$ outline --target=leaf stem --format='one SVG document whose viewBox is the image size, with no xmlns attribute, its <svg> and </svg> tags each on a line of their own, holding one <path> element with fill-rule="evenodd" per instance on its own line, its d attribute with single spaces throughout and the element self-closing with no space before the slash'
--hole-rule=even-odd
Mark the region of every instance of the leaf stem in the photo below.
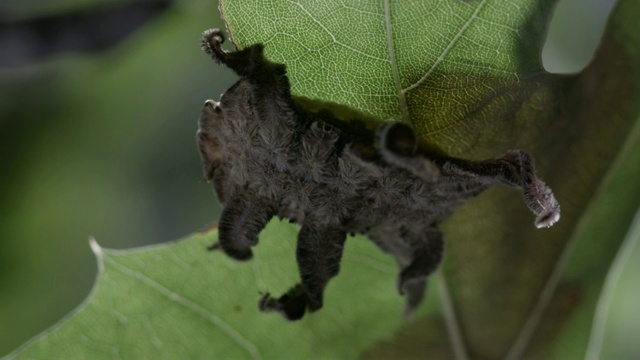
<svg viewBox="0 0 640 360">
<path fill-rule="evenodd" d="M 543 289 L 532 311 L 504 360 L 514 360 L 521 359 L 523 354 L 531 339 L 544 313 L 552 299 L 558 284 L 569 260 L 577 244 L 579 236 L 573 236 L 567 244 Z"/>
<path fill-rule="evenodd" d="M 435 274 L 435 278 L 437 279 L 438 287 L 442 309 L 447 330 L 453 351 L 455 360 L 469 360 L 469 356 L 463 339 L 462 332 L 457 319 L 448 287 L 442 269 Z"/>
</svg>

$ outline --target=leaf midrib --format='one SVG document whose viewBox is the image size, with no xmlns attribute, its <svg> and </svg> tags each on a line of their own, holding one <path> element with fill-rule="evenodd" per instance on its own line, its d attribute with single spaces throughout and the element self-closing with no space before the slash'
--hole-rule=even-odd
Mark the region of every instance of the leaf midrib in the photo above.
<svg viewBox="0 0 640 360">
<path fill-rule="evenodd" d="M 212 324 L 221 331 L 228 336 L 241 347 L 254 359 L 262 359 L 263 357 L 257 347 L 249 340 L 245 338 L 229 324 L 214 314 L 199 305 L 177 293 L 170 290 L 151 278 L 138 271 L 131 269 L 105 254 L 102 258 L 102 260 L 112 266 L 117 270 L 125 275 L 130 277 L 140 282 L 158 292 L 169 300 L 198 315 Z"/>
<path fill-rule="evenodd" d="M 390 7 L 389 0 L 383 0 L 385 25 L 385 31 L 392 75 L 394 80 L 394 83 L 398 97 L 401 114 L 404 121 L 408 123 L 410 122 L 410 116 L 408 107 L 406 102 L 406 98 L 404 93 L 402 87 L 396 61 L 393 40 Z"/>
</svg>

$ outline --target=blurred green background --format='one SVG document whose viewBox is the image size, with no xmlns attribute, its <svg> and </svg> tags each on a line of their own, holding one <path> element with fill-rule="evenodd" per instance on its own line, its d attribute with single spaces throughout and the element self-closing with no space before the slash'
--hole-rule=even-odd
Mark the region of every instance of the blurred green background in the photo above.
<svg viewBox="0 0 640 360">
<path fill-rule="evenodd" d="M 42 0 L 3 0 L 0 6 L 0 147 L 4 165 L 0 183 L 0 357 L 54 323 L 79 304 L 90 291 L 96 272 L 96 264 L 87 239 L 93 235 L 104 248 L 127 248 L 175 240 L 214 222 L 220 211 L 209 185 L 202 181 L 200 164 L 195 144 L 195 133 L 201 105 L 206 98 L 218 98 L 236 79 L 231 72 L 213 63 L 199 48 L 200 33 L 206 28 L 222 26 L 215 0 L 155 1 L 164 5 L 157 8 L 150 0 L 68 0 L 51 2 Z M 586 65 L 594 50 L 614 1 L 604 0 L 567 0 L 559 3 L 543 55 L 546 68 L 552 72 L 576 72 Z M 640 247 L 636 245 L 623 273 L 621 284 L 616 291 L 605 344 L 606 354 L 625 357 L 638 346 L 624 339 L 640 330 L 640 320 L 635 303 L 640 297 L 640 287 L 631 275 L 640 271 Z M 57 51 L 55 38 L 49 33 L 40 44 L 32 38 L 16 35 L 16 24 L 62 18 L 65 26 L 56 25 L 73 51 Z M 89 40 L 95 45 L 100 39 L 104 46 L 83 47 L 81 34 L 68 41 L 69 33 L 88 34 L 87 24 L 67 15 L 79 13 L 111 14 L 101 29 L 121 34 L 117 40 L 106 41 L 104 36 Z M 142 16 L 140 11 L 125 11 L 130 4 L 156 9 Z M 137 23 L 137 30 L 125 29 L 124 23 Z M 39 46 L 48 50 L 28 50 Z"/>
</svg>

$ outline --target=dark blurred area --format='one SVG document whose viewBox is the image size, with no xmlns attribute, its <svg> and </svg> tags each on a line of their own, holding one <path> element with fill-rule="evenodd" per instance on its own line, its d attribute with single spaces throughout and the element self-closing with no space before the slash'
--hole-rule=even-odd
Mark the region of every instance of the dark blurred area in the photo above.
<svg viewBox="0 0 640 360">
<path fill-rule="evenodd" d="M 105 248 L 128 248 L 179 239 L 212 223 L 217 219 L 219 208 L 210 186 L 203 181 L 195 140 L 197 121 L 203 100 L 217 97 L 235 81 L 232 73 L 212 62 L 200 49 L 200 35 L 206 28 L 222 26 L 215 1 L 187 1 L 77 0 L 60 3 L 31 0 L 0 3 L 0 151 L 3 171 L 0 179 L 0 357 L 57 321 L 79 304 L 91 289 L 96 273 L 96 263 L 87 241 L 92 235 Z"/>
<path fill-rule="evenodd" d="M 68 52 L 95 52 L 107 50 L 126 38 L 145 23 L 160 15 L 169 8 L 171 1 L 167 0 L 150 0 L 137 2 L 117 4 L 109 6 L 103 5 L 96 8 L 79 9 L 71 12 L 47 16 L 37 16 L 29 18 L 22 18 L 8 14 L 0 15 L 0 50 L 0 67 L 23 66 L 27 64 L 44 60 L 61 53 Z"/>
</svg>

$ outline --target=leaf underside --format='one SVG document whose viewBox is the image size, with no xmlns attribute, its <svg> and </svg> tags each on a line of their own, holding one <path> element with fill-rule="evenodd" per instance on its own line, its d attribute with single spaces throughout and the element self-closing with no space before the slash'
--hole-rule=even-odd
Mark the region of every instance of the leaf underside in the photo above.
<svg viewBox="0 0 640 360">
<path fill-rule="evenodd" d="M 582 73 L 570 77 L 545 73 L 539 58 L 553 1 L 516 0 L 335 2 L 223 0 L 220 6 L 234 44 L 240 48 L 264 42 L 267 58 L 286 64 L 295 95 L 340 103 L 375 117 L 412 122 L 425 145 L 436 146 L 453 155 L 469 158 L 492 157 L 510 148 L 522 148 L 534 154 L 540 175 L 553 189 L 562 206 L 562 220 L 550 230 L 537 230 L 521 198 L 508 188 L 494 188 L 469 203 L 442 226 L 448 243 L 445 263 L 439 282 L 431 281 L 428 300 L 414 322 L 405 324 L 401 316 L 403 300 L 395 291 L 396 266 L 361 236 L 348 240 L 341 274 L 328 286 L 324 309 L 298 323 L 286 323 L 277 316 L 258 314 L 256 303 L 260 292 L 281 293 L 298 280 L 294 257 L 296 227 L 274 220 L 262 234 L 252 262 L 237 264 L 219 253 L 207 253 L 204 248 L 215 240 L 215 229 L 166 246 L 123 252 L 95 248 L 104 267 L 89 301 L 61 325 L 16 354 L 26 358 L 104 357 L 351 358 L 363 353 L 365 357 L 505 358 L 582 357 L 586 348 L 593 311 L 606 272 L 640 202 L 640 189 L 628 180 L 640 177 L 639 79 L 640 35 L 634 28 L 640 7 L 634 0 L 621 0 L 614 11 L 596 58 Z"/>
</svg>

